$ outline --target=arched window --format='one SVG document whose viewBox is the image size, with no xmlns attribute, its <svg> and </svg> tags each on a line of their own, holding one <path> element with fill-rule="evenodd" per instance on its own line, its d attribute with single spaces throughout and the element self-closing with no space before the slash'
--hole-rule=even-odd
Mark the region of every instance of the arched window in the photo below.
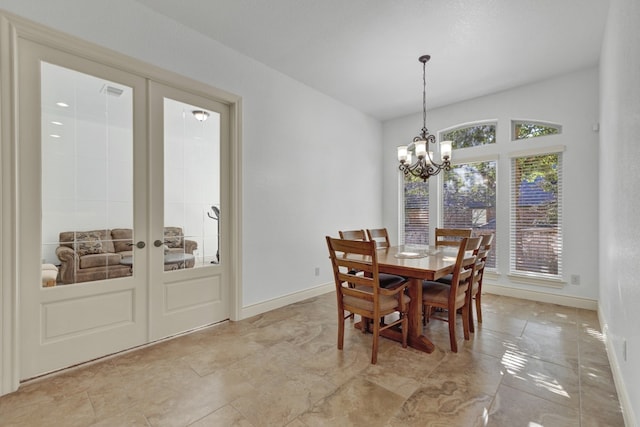
<svg viewBox="0 0 640 427">
<path fill-rule="evenodd" d="M 562 126 L 557 124 L 534 121 L 512 120 L 512 140 L 518 140 L 537 137 L 562 133 Z"/>
<path fill-rule="evenodd" d="M 464 125 L 460 126 L 440 132 L 440 141 L 452 141 L 452 148 L 457 149 L 493 144 L 496 142 L 496 122 L 487 122 L 479 123 L 477 122 L 470 125 Z"/>
</svg>

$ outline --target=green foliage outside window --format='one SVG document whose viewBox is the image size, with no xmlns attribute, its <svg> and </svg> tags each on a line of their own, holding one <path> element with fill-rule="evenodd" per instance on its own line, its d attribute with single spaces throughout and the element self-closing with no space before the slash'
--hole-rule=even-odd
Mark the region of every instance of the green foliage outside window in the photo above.
<svg viewBox="0 0 640 427">
<path fill-rule="evenodd" d="M 560 128 L 559 126 L 543 124 L 539 123 L 527 122 L 514 122 L 514 132 L 515 140 L 556 134 L 560 134 Z"/>
<path fill-rule="evenodd" d="M 496 124 L 480 124 L 482 125 L 477 125 L 458 128 L 446 132 L 442 134 L 440 139 L 443 141 L 449 140 L 453 142 L 452 149 L 458 149 L 496 143 Z"/>
</svg>

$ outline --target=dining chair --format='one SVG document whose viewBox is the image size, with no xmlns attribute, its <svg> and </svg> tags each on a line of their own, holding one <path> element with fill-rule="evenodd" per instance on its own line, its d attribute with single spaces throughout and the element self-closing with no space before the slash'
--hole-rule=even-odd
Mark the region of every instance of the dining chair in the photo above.
<svg viewBox="0 0 640 427">
<path fill-rule="evenodd" d="M 478 323 L 482 323 L 481 298 L 483 277 L 487 259 L 493 243 L 494 235 L 493 233 L 482 236 L 480 246 L 477 252 L 473 276 L 469 293 L 469 324 L 470 332 L 475 332 L 473 313 L 473 302 L 475 298 L 476 311 Z"/>
<path fill-rule="evenodd" d="M 422 301 L 426 322 L 431 318 L 447 321 L 449 325 L 449 332 L 451 351 L 457 353 L 457 343 L 455 329 L 457 311 L 461 310 L 463 326 L 464 339 L 469 340 L 469 298 L 468 293 L 470 286 L 470 278 L 472 277 L 477 255 L 472 254 L 479 248 L 481 237 L 465 237 L 459 243 L 451 284 L 446 284 L 435 281 L 423 281 L 423 290 Z M 432 308 L 439 308 L 447 311 L 447 318 L 431 316 Z"/>
<path fill-rule="evenodd" d="M 396 312 L 400 313 L 399 318 L 386 324 L 373 321 L 373 338 L 371 363 L 376 365 L 380 331 L 401 324 L 402 332 L 402 346 L 406 348 L 407 344 L 408 324 L 408 310 L 410 299 L 405 293 L 408 282 L 402 282 L 394 287 L 384 288 L 380 286 L 376 246 L 374 242 L 338 239 L 326 236 L 327 243 L 333 270 L 336 289 L 339 327 L 338 332 L 338 349 L 343 349 L 344 340 L 345 316 L 346 311 L 360 315 L 363 320 L 363 333 L 368 329 L 366 319 L 377 319 Z M 355 271 L 364 271 L 364 275 L 353 273 Z M 355 284 L 353 288 L 347 284 Z"/>
<path fill-rule="evenodd" d="M 339 231 L 340 238 L 348 240 L 370 241 L 374 241 L 369 234 L 370 230 L 365 231 L 363 230 L 349 230 L 345 231 Z M 406 280 L 404 277 L 385 273 L 379 273 L 380 283 L 382 287 L 392 287 Z M 376 246 L 378 249 L 390 246 L 389 241 L 388 234 L 385 229 L 383 229 L 386 236 L 386 246 L 381 246 L 376 241 Z M 382 233 L 381 231 L 377 230 L 377 232 Z"/>
<path fill-rule="evenodd" d="M 435 242 L 436 248 L 444 246 L 445 247 L 458 247 L 461 239 L 471 237 L 472 232 L 472 228 L 435 228 Z M 453 276 L 450 274 L 436 280 L 442 283 L 450 284 Z"/>
<path fill-rule="evenodd" d="M 387 248 L 391 246 L 389 236 L 386 228 L 381 228 L 377 229 L 366 229 L 368 240 L 376 242 L 377 248 Z"/>
<path fill-rule="evenodd" d="M 435 228 L 435 243 L 436 247 L 443 246 L 458 247 L 461 240 L 466 237 L 468 238 L 471 237 L 472 229 L 470 228 Z"/>
<path fill-rule="evenodd" d="M 364 229 L 360 229 L 362 230 L 351 230 L 339 231 L 340 239 L 366 241 L 367 239 Z"/>
</svg>

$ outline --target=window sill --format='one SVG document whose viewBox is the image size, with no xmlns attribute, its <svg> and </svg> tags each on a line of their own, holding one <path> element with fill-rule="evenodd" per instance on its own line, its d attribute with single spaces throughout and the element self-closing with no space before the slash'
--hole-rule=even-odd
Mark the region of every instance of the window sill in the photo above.
<svg viewBox="0 0 640 427">
<path fill-rule="evenodd" d="M 517 274 L 511 273 L 506 276 L 513 282 L 531 285 L 548 287 L 557 289 L 562 288 L 566 285 L 566 281 L 559 279 L 544 277 L 533 275 L 521 274 Z"/>
</svg>

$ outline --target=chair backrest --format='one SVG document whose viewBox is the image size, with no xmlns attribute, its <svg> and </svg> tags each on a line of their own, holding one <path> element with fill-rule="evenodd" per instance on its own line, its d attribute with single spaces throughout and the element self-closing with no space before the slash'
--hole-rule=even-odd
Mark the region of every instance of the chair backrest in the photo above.
<svg viewBox="0 0 640 427">
<path fill-rule="evenodd" d="M 451 284 L 451 290 L 450 294 L 455 298 L 455 296 L 459 290 L 466 290 L 471 278 L 475 271 L 474 266 L 476 262 L 477 256 L 476 254 L 480 246 L 482 238 L 480 237 L 465 237 L 458 243 L 459 247 L 453 273 Z"/>
<path fill-rule="evenodd" d="M 375 242 L 343 239 L 337 239 L 326 236 L 328 248 L 334 274 L 336 289 L 339 295 L 349 295 L 375 302 L 378 296 L 379 284 L 378 262 L 377 259 Z M 363 287 L 370 288 L 369 293 L 357 287 Z M 357 273 L 364 272 L 364 275 Z"/>
<path fill-rule="evenodd" d="M 486 267 L 486 261 L 493 242 L 494 234 L 493 233 L 481 236 L 481 240 L 476 256 L 476 263 L 474 269 L 474 276 L 472 282 L 474 285 L 481 281 L 483 276 L 485 265 Z"/>
<path fill-rule="evenodd" d="M 482 238 L 481 247 L 485 248 L 486 254 L 485 254 L 487 257 L 489 252 L 492 247 L 494 238 L 494 233 L 490 233 L 490 234 L 483 235 Z"/>
<path fill-rule="evenodd" d="M 365 232 L 362 228 L 361 230 L 353 230 L 339 231 L 340 238 L 342 239 L 349 240 L 353 240 L 366 241 L 367 239 Z"/>
<path fill-rule="evenodd" d="M 369 241 L 375 241 L 378 248 L 387 248 L 391 246 L 387 230 L 386 228 L 382 228 L 378 229 L 367 229 L 367 235 Z"/>
<path fill-rule="evenodd" d="M 469 228 L 465 229 L 447 228 L 435 228 L 435 246 L 449 246 L 458 247 L 462 239 L 471 237 L 472 230 Z"/>
</svg>

